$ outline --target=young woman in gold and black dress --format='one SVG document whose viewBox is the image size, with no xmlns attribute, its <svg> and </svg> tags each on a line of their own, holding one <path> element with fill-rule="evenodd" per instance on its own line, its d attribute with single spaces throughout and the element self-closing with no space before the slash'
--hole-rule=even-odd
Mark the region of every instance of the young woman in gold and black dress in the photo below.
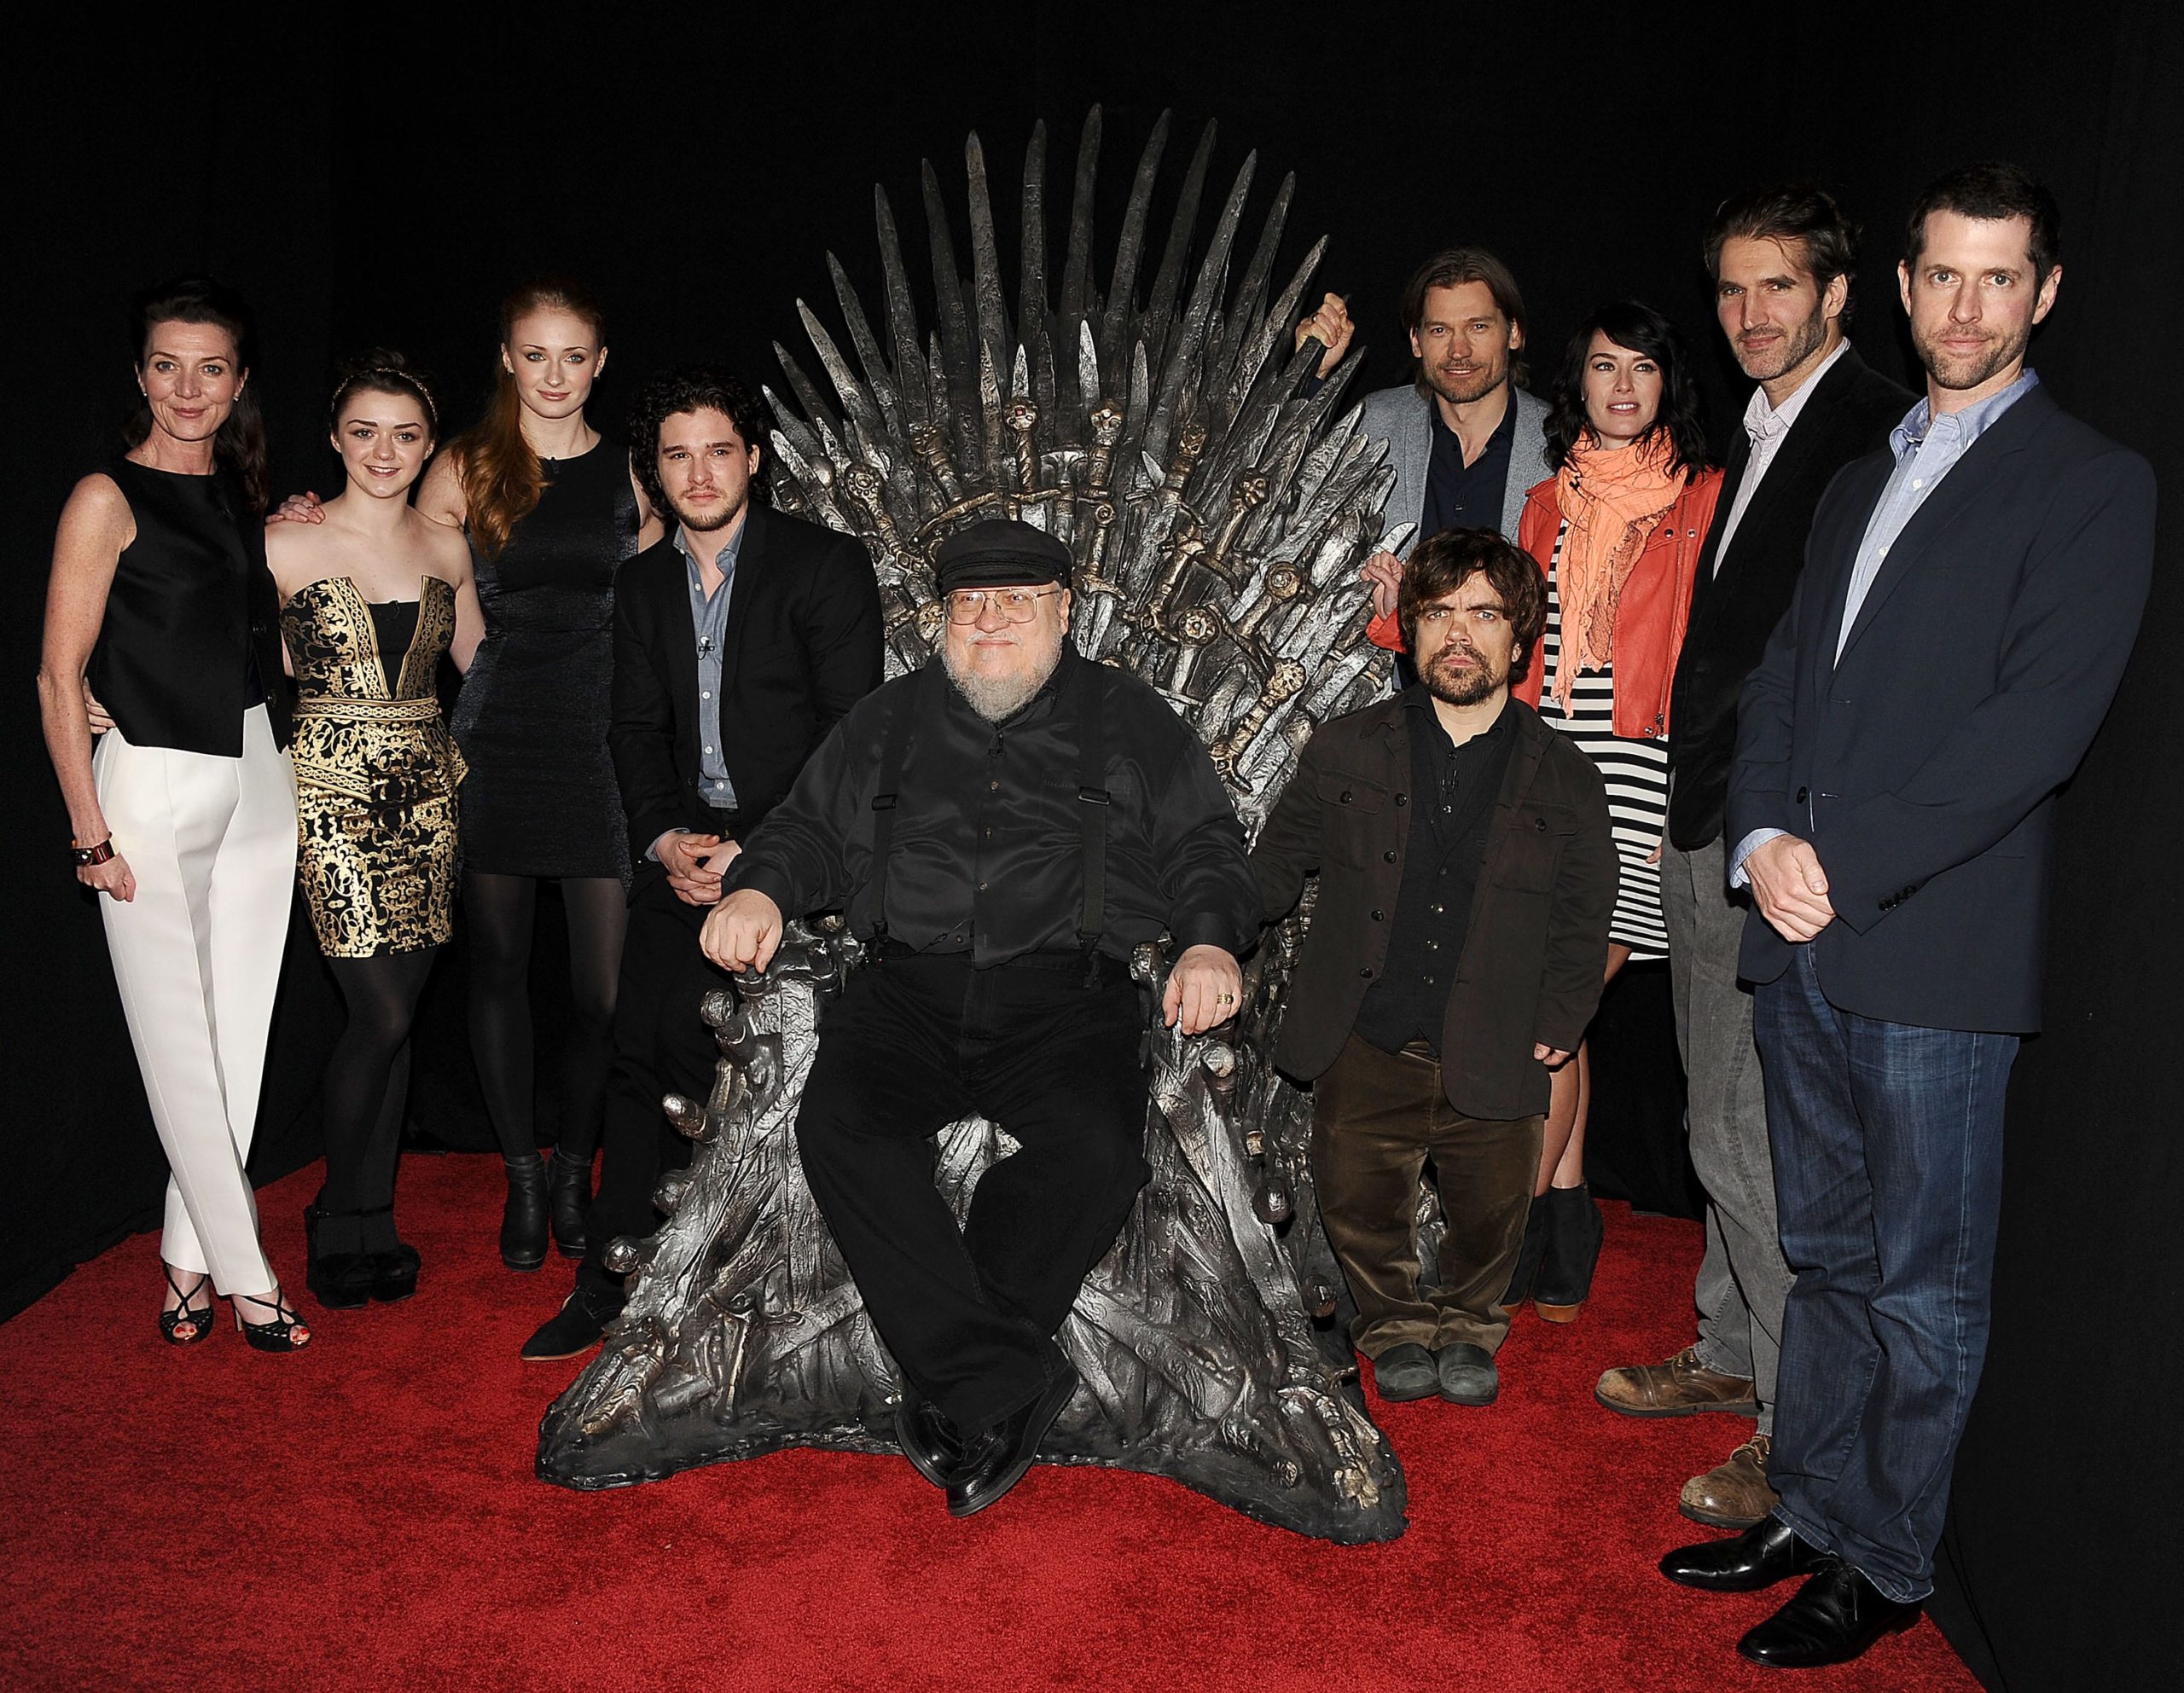
<svg viewBox="0 0 2184 1693">
<path fill-rule="evenodd" d="M 457 864 L 457 788 L 465 768 L 438 707 L 433 675 L 443 655 L 466 670 L 483 630 L 468 552 L 461 533 L 417 512 L 408 497 L 433 454 L 438 419 L 428 388 L 397 354 L 374 353 L 353 364 L 331 403 L 333 435 L 347 479 L 317 524 L 274 524 L 266 533 L 267 560 L 282 600 L 282 631 L 297 687 L 294 752 L 299 826 L 299 872 L 319 942 L 346 1001 L 349 1019 L 323 1076 L 327 1180 L 306 1215 L 311 1292 L 334 1308 L 405 1297 L 415 1288 L 419 1255 L 398 1238 L 392 1215 L 395 1168 L 408 1083 L 408 1032 L 438 948 L 450 937 Z"/>
</svg>

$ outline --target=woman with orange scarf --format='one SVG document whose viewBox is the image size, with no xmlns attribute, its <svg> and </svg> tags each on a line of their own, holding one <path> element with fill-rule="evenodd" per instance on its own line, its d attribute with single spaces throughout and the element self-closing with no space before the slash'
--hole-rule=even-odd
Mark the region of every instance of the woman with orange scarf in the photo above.
<svg viewBox="0 0 2184 1693">
<path fill-rule="evenodd" d="M 1528 490 L 1517 538 L 1548 577 L 1548 616 L 1537 663 L 1512 689 L 1592 757 L 1606 781 L 1622 875 L 1606 971 L 1611 979 L 1630 958 L 1662 958 L 1667 951 L 1658 868 L 1665 819 L 1670 690 L 1687 619 L 1697 565 L 1721 487 L 1721 472 L 1708 468 L 1695 388 L 1680 340 L 1668 320 L 1646 304 L 1624 301 L 1597 309 L 1569 342 L 1547 424 L 1548 460 L 1557 474 Z M 1554 1076 L 1538 1183 L 1517 1272 L 1503 1302 L 1513 1308 L 1529 1297 L 1548 1321 L 1572 1322 L 1588 1294 L 1602 1237 L 1601 1218 L 1583 1180 L 1583 1134 L 1589 1102 L 1589 1059 L 1584 1047 Z M 1383 646 L 1400 646 L 1393 617 L 1374 623 L 1371 636 Z"/>
</svg>

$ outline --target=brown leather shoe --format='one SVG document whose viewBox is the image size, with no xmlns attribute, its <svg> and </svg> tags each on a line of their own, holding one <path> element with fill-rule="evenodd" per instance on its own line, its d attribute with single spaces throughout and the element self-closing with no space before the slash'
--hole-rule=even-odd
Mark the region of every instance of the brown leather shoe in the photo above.
<svg viewBox="0 0 2184 1693">
<path fill-rule="evenodd" d="M 1686 1482 L 1678 1506 L 1684 1516 L 1708 1526 L 1740 1530 L 1751 1527 L 1766 1516 L 1779 1501 L 1766 1476 L 1771 1449 L 1771 1436 L 1757 1433 L 1738 1447 L 1721 1465 Z"/>
<path fill-rule="evenodd" d="M 1717 1372 L 1701 1365 L 1693 1345 L 1658 1365 L 1621 1366 L 1604 1372 L 1595 1387 L 1596 1400 L 1620 1414 L 1638 1418 L 1682 1417 L 1711 1411 L 1751 1416 L 1757 1414 L 1752 1380 Z"/>
</svg>

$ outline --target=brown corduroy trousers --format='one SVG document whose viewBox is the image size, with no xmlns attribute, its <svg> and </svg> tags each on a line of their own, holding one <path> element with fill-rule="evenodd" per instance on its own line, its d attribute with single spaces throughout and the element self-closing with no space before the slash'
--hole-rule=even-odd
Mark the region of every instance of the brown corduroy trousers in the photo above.
<svg viewBox="0 0 2184 1693">
<path fill-rule="evenodd" d="M 1316 1119 L 1312 1159 L 1318 1203 L 1327 1237 L 1358 1307 L 1351 1342 L 1369 1360 L 1404 1342 L 1434 1349 L 1462 1342 L 1496 1352 L 1508 1331 L 1509 1317 L 1501 1304 L 1519 1254 L 1542 1147 L 1543 1116 L 1495 1122 L 1468 1117 L 1454 1110 L 1443 1090 L 1440 1062 L 1421 1045 L 1391 1055 L 1352 1035 L 1333 1065 L 1314 1084 Z M 1420 1290 L 1416 1211 L 1420 1174 L 1430 1158 L 1446 1226 L 1438 1254 L 1438 1286 L 1429 1293 Z"/>
</svg>

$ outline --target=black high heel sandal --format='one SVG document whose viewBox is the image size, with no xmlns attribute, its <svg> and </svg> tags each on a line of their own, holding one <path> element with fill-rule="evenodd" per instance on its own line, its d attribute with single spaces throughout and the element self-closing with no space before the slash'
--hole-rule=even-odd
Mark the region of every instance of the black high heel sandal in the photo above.
<svg viewBox="0 0 2184 1693">
<path fill-rule="evenodd" d="M 177 1307 L 160 1313 L 160 1328 L 166 1342 L 176 1347 L 198 1343 L 208 1336 L 214 1308 L 210 1295 L 210 1276 L 202 1274 L 195 1286 L 185 1292 L 175 1280 L 171 1267 L 161 1263 L 167 1285 L 178 1299 Z M 194 1307 L 189 1302 L 200 1293 L 207 1293 L 207 1304 L 203 1307 Z"/>
<path fill-rule="evenodd" d="M 372 1296 L 374 1267 L 370 1256 L 361 1252 L 338 1252 L 321 1255 L 317 1239 L 320 1223 L 339 1218 L 345 1220 L 361 1220 L 364 1212 L 332 1212 L 314 1203 L 307 1205 L 305 1212 L 307 1251 L 306 1288 L 328 1309 L 351 1309 L 363 1307 Z"/>
<path fill-rule="evenodd" d="M 366 1252 L 365 1256 L 369 1267 L 369 1295 L 374 1300 L 394 1303 L 415 1294 L 422 1259 L 415 1248 L 397 1238 L 392 1249 Z M 367 1209 L 357 1213 L 360 1220 L 391 1215 L 393 1206 L 390 1205 Z"/>
<path fill-rule="evenodd" d="M 232 1295 L 237 1328 L 253 1348 L 269 1353 L 288 1353 L 299 1351 L 309 1344 L 311 1332 L 286 1301 L 277 1284 L 269 1296 Z M 266 1321 L 255 1323 L 244 1321 L 241 1307 L 246 1304 L 275 1311 L 275 1317 Z"/>
</svg>

